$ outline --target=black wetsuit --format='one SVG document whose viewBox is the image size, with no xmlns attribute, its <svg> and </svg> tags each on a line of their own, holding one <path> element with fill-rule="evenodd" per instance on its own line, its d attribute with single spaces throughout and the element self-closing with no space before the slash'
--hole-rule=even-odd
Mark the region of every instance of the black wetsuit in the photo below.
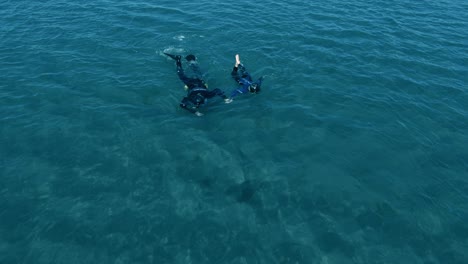
<svg viewBox="0 0 468 264">
<path fill-rule="evenodd" d="M 206 103 L 207 99 L 212 98 L 216 96 L 220 96 L 221 98 L 226 99 L 227 97 L 225 96 L 223 91 L 217 88 L 213 90 L 208 90 L 206 83 L 203 80 L 196 63 L 192 62 L 191 66 L 193 71 L 196 73 L 195 76 L 187 76 L 184 72 L 181 62 L 181 58 L 180 56 L 176 58 L 177 73 L 180 79 L 186 85 L 188 89 L 187 96 L 183 98 L 180 104 L 181 107 L 193 113 L 197 112 L 198 108 L 205 103 Z"/>
</svg>

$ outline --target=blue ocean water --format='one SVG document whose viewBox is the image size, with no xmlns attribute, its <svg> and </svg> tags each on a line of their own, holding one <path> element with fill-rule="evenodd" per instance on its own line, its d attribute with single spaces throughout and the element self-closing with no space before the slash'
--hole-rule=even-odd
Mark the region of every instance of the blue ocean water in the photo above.
<svg viewBox="0 0 468 264">
<path fill-rule="evenodd" d="M 459 0 L 391 1 L 248 1 L 113 1 L 9 0 L 0 2 L 0 264 L 27 263 L 313 263 L 326 264 L 341 263 L 468 263 L 468 41 L 468 2 Z M 265 76 L 261 94 L 238 96 L 230 105 L 213 98 L 202 110 L 204 117 L 196 117 L 178 107 L 186 91 L 175 73 L 175 63 L 162 53 L 196 54 L 210 88 L 220 88 L 228 93 L 237 87 L 229 75 L 237 52 L 253 77 Z"/>
</svg>

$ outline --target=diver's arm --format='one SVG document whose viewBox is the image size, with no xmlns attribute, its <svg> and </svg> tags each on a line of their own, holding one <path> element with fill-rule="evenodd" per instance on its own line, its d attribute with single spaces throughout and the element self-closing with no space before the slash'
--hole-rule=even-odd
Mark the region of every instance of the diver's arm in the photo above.
<svg viewBox="0 0 468 264">
<path fill-rule="evenodd" d="M 262 76 L 255 82 L 259 85 L 261 85 L 265 76 Z"/>
<path fill-rule="evenodd" d="M 180 103 L 180 107 L 183 108 L 188 111 L 195 114 L 196 111 L 197 113 L 197 110 L 187 106 L 187 104 L 188 98 L 186 97 L 184 97 Z"/>
<path fill-rule="evenodd" d="M 187 107 L 186 101 L 188 100 L 187 97 L 183 97 L 185 98 L 181 101 L 180 106 L 182 108 L 198 116 L 202 116 L 204 114 L 200 112 L 199 113 L 198 109 L 194 108 L 196 109 L 189 107 Z"/>
<path fill-rule="evenodd" d="M 232 91 L 230 97 L 232 98 L 236 96 L 241 94 L 248 93 L 248 84 L 244 83 L 246 82 L 241 82 L 241 83 L 237 88 L 236 90 Z"/>
<path fill-rule="evenodd" d="M 181 103 L 180 106 L 186 110 L 198 116 L 203 116 L 203 113 L 199 112 L 197 109 L 193 109 L 188 107 L 184 104 Z"/>
<path fill-rule="evenodd" d="M 244 92 L 243 93 L 241 89 L 242 89 L 241 87 L 231 92 L 230 97 L 230 98 L 234 98 L 236 96 L 240 94 L 243 94 Z"/>
</svg>

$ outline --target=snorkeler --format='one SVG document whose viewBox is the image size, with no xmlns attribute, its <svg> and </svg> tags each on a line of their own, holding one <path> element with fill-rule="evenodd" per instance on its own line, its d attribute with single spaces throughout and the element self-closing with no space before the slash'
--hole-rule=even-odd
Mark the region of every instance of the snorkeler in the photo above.
<svg viewBox="0 0 468 264">
<path fill-rule="evenodd" d="M 263 80 L 263 76 L 254 82 L 250 74 L 246 70 L 242 63 L 240 62 L 240 58 L 237 53 L 235 56 L 236 61 L 232 71 L 231 75 L 234 79 L 239 85 L 239 87 L 231 93 L 230 98 L 232 101 L 232 98 L 240 94 L 249 93 L 247 92 L 254 93 L 259 93 L 261 89 L 261 85 Z"/>
<path fill-rule="evenodd" d="M 232 100 L 230 99 L 218 88 L 212 90 L 208 90 L 208 87 L 204 80 L 195 57 L 194 55 L 190 55 L 186 56 L 186 60 L 188 61 L 189 65 L 188 69 L 191 71 L 187 74 L 185 73 L 181 62 L 182 56 L 163 53 L 176 61 L 176 67 L 178 76 L 185 85 L 185 89 L 187 90 L 187 96 L 183 98 L 180 104 L 181 107 L 198 116 L 204 115 L 198 111 L 199 107 L 205 104 L 207 100 L 216 96 L 223 98 L 226 103 L 230 103 Z"/>
</svg>

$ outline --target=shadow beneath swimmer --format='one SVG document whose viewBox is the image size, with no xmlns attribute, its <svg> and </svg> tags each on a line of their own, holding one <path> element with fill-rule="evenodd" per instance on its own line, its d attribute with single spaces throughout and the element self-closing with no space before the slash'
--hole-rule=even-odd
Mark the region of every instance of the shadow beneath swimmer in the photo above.
<svg viewBox="0 0 468 264">
<path fill-rule="evenodd" d="M 240 184 L 232 186 L 226 190 L 226 194 L 229 196 L 233 197 L 237 202 L 242 203 L 252 203 L 256 192 L 259 189 L 260 185 L 259 183 L 255 183 L 249 180 L 246 180 Z"/>
</svg>

